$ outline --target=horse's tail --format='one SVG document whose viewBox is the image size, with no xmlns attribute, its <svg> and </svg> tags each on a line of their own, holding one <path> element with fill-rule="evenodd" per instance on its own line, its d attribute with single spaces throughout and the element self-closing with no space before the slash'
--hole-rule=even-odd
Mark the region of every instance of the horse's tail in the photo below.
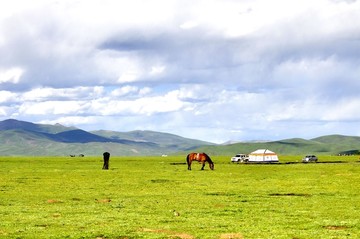
<svg viewBox="0 0 360 239">
<path fill-rule="evenodd" d="M 188 170 L 191 170 L 191 162 L 190 155 L 192 154 L 188 154 L 186 158 L 187 163 L 188 167 Z"/>
</svg>

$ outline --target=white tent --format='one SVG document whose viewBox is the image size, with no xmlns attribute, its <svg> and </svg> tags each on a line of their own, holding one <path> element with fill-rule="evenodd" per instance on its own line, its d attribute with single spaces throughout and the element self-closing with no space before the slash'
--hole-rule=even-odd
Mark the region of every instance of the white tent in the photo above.
<svg viewBox="0 0 360 239">
<path fill-rule="evenodd" d="M 259 149 L 249 154 L 249 162 L 278 162 L 279 160 L 277 154 L 267 149 Z"/>
</svg>

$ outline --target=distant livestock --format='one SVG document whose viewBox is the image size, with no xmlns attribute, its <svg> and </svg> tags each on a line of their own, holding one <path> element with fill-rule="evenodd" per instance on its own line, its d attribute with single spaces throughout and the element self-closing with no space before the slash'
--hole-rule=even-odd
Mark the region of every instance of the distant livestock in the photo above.
<svg viewBox="0 0 360 239">
<path fill-rule="evenodd" d="M 86 155 L 82 154 L 79 154 L 78 157 L 84 157 Z M 68 155 L 71 157 L 76 157 L 76 155 L 72 154 Z"/>
<path fill-rule="evenodd" d="M 109 165 L 110 153 L 108 152 L 104 152 L 103 154 L 103 158 L 104 162 L 102 170 L 103 168 L 103 170 L 107 170 L 109 169 Z"/>
</svg>

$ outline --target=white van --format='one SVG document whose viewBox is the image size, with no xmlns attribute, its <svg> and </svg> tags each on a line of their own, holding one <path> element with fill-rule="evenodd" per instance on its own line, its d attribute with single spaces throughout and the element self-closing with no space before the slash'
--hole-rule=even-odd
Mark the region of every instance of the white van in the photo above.
<svg viewBox="0 0 360 239">
<path fill-rule="evenodd" d="M 236 154 L 235 156 L 231 158 L 231 162 L 235 163 L 236 162 L 247 162 L 249 159 L 248 155 L 244 154 Z"/>
</svg>

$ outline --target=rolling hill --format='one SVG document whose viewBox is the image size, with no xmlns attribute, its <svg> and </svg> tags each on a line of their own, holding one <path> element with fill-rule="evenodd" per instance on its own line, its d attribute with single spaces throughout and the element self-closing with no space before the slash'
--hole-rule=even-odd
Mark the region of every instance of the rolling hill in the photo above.
<svg viewBox="0 0 360 239">
<path fill-rule="evenodd" d="M 72 154 L 77 155 L 81 154 L 90 155 L 101 155 L 104 151 L 108 151 L 115 155 L 157 155 L 173 153 L 179 151 L 190 150 L 197 147 L 205 145 L 209 145 L 212 143 L 185 138 L 171 134 L 148 131 L 135 131 L 127 133 L 111 131 L 99 131 L 89 132 L 72 127 L 68 127 L 57 124 L 53 125 L 37 124 L 11 119 L 0 121 L 0 155 L 68 155 Z"/>
<path fill-rule="evenodd" d="M 297 138 L 266 142 L 248 143 L 238 143 L 226 145 L 204 146 L 198 148 L 198 151 L 203 151 L 215 155 L 233 155 L 239 153 L 243 153 L 247 154 L 258 149 L 269 149 L 279 154 L 286 155 L 324 154 L 328 155 L 347 154 L 359 154 L 360 146 L 360 137 L 339 135 L 329 135 L 308 140 Z"/>
<path fill-rule="evenodd" d="M 190 151 L 206 152 L 212 155 L 233 155 L 237 153 L 249 153 L 260 148 L 267 148 L 279 154 L 286 155 L 325 154 L 359 154 L 360 146 L 360 137 L 353 136 L 335 135 L 322 136 L 308 140 L 299 138 L 286 139 L 282 140 L 266 142 L 251 142 L 231 143 L 223 145 L 219 145 L 194 139 L 190 139 L 167 133 L 139 130 L 127 132 L 122 132 L 103 130 L 92 131 L 88 132 L 74 127 L 68 127 L 58 124 L 53 125 L 41 124 L 36 124 L 28 122 L 9 119 L 0 122 L 0 155 L 73 155 L 85 154 L 86 155 L 100 155 L 107 150 L 113 155 L 151 155 L 174 154 L 184 154 Z"/>
</svg>

